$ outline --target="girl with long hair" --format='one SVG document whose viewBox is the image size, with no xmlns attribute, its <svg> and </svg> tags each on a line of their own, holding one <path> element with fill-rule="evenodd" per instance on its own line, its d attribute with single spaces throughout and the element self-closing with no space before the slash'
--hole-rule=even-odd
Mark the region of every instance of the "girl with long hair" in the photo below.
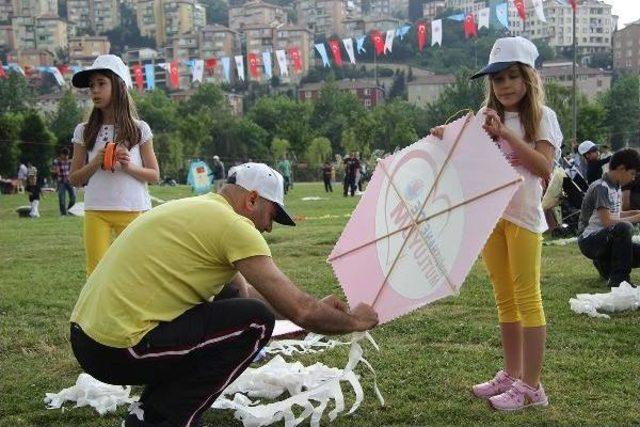
<svg viewBox="0 0 640 427">
<path fill-rule="evenodd" d="M 533 43 L 521 37 L 509 37 L 496 40 L 490 55 L 489 64 L 472 78 L 488 75 L 486 104 L 477 114 L 485 117 L 484 129 L 496 142 L 512 165 L 525 180 L 514 195 L 483 249 L 482 256 L 492 281 L 500 326 L 504 365 L 492 380 L 472 386 L 473 395 L 487 400 L 494 409 L 509 411 L 518 410 L 528 406 L 548 406 L 548 399 L 540 381 L 546 340 L 546 321 L 542 303 L 540 277 L 542 234 L 547 227 L 541 204 L 544 182 L 552 172 L 554 159 L 559 153 L 562 137 L 556 114 L 544 104 L 544 92 L 542 82 L 534 66 L 539 53 Z M 441 138 L 445 127 L 439 126 L 430 131 Z"/>
<path fill-rule="evenodd" d="M 146 184 L 159 181 L 159 167 L 153 148 L 151 131 L 148 124 L 138 118 L 135 106 L 127 90 L 132 86 L 128 67 L 116 55 L 100 55 L 90 68 L 74 74 L 72 82 L 75 87 L 88 89 L 94 105 L 87 122 L 76 125 L 72 140 L 74 147 L 71 170 L 69 179 L 74 186 L 86 186 L 84 200 L 85 209 L 84 234 L 87 277 L 91 274 L 110 245 L 113 238 L 121 233 L 132 220 L 152 207 Z M 115 143 L 115 151 L 107 153 L 112 159 L 108 167 L 104 167 L 105 148 L 108 143 Z"/>
</svg>

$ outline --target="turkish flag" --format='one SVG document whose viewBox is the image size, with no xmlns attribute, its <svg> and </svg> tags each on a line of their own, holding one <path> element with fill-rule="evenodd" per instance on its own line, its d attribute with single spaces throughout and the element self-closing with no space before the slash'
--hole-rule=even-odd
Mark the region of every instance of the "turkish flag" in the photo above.
<svg viewBox="0 0 640 427">
<path fill-rule="evenodd" d="M 418 22 L 417 25 L 417 38 L 419 50 L 422 51 L 424 47 L 426 44 L 427 39 L 427 35 L 426 31 L 427 31 L 425 22 Z"/>
<path fill-rule="evenodd" d="M 477 37 L 477 27 L 472 14 L 470 14 L 466 16 L 464 24 L 464 29 L 465 37 L 468 38 L 475 36 Z"/>
<path fill-rule="evenodd" d="M 169 71 L 171 85 L 175 88 L 179 88 L 179 79 L 178 68 L 178 64 L 177 60 L 175 60 L 170 62 L 170 73 Z"/>
<path fill-rule="evenodd" d="M 569 0 L 569 2 L 571 6 L 574 11 L 575 12 L 577 8 L 577 0 Z"/>
<path fill-rule="evenodd" d="M 384 43 L 381 32 L 377 30 L 372 30 L 370 35 L 371 35 L 372 44 L 373 44 L 375 50 L 376 56 L 379 56 L 384 53 Z"/>
<path fill-rule="evenodd" d="M 210 75 L 214 73 L 217 63 L 217 62 L 216 58 L 208 58 L 204 60 L 204 67 L 205 69 Z"/>
<path fill-rule="evenodd" d="M 335 64 L 339 66 L 343 66 L 342 65 L 341 51 L 339 41 L 335 40 L 329 40 L 328 43 L 334 59 Z"/>
<path fill-rule="evenodd" d="M 60 65 L 58 65 L 56 66 L 60 72 L 61 74 L 65 74 L 70 72 L 70 69 L 68 65 L 64 64 Z"/>
<path fill-rule="evenodd" d="M 249 71 L 251 76 L 255 78 L 259 77 L 258 76 L 258 69 L 257 58 L 255 53 L 248 53 L 247 58 L 249 66 Z"/>
<path fill-rule="evenodd" d="M 289 49 L 289 54 L 291 59 L 293 63 L 295 72 L 301 72 L 302 70 L 302 63 L 300 55 L 299 50 L 297 47 L 293 47 Z"/>
<path fill-rule="evenodd" d="M 525 9 L 524 0 L 514 0 L 514 3 L 517 10 L 518 14 L 522 21 L 525 21 L 526 17 L 526 13 Z"/>
<path fill-rule="evenodd" d="M 144 86 L 144 81 L 142 71 L 142 67 L 140 64 L 136 64 L 132 66 L 134 77 L 135 83 L 138 88 L 138 89 L 142 90 Z"/>
<path fill-rule="evenodd" d="M 5 78 L 7 77 L 3 67 L 2 64 L 1 60 L 0 63 L 0 78 Z"/>
</svg>

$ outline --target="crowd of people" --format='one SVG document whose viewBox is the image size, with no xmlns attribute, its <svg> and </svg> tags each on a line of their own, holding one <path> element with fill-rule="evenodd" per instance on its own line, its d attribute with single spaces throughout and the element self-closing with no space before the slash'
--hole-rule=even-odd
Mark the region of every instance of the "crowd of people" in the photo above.
<svg viewBox="0 0 640 427">
<path fill-rule="evenodd" d="M 127 66 L 115 55 L 101 55 L 90 68 L 73 75 L 73 86 L 89 89 L 94 106 L 88 122 L 79 124 L 73 132 L 73 158 L 65 148 L 51 166 L 57 185 L 61 216 L 75 201 L 74 187 L 85 187 L 84 236 L 87 280 L 70 317 L 70 343 L 80 366 L 95 378 L 113 384 L 145 386 L 138 405 L 125 418 L 123 426 L 193 426 L 229 383 L 240 375 L 270 338 L 276 318 L 287 318 L 309 331 L 330 334 L 369 330 L 378 324 L 378 315 L 364 303 L 352 308 L 332 294 L 320 300 L 301 290 L 277 267 L 262 233 L 271 231 L 274 222 L 295 227 L 295 221 L 285 208 L 284 197 L 293 185 L 292 164 L 285 154 L 273 167 L 251 161 L 228 169 L 217 155 L 213 157 L 212 177 L 215 191 L 199 196 L 170 201 L 152 209 L 146 183 L 159 182 L 159 171 L 149 126 L 137 118 L 129 90 L 131 82 Z M 540 284 L 542 240 L 547 224 L 541 203 L 545 180 L 550 176 L 561 149 L 562 135 L 555 112 L 543 104 L 543 86 L 535 67 L 538 52 L 534 44 L 520 36 L 497 39 L 487 65 L 471 78 L 487 77 L 487 99 L 477 114 L 485 119 L 484 128 L 524 179 L 481 252 L 493 287 L 504 357 L 494 377 L 469 388 L 477 398 L 485 399 L 494 409 L 512 411 L 531 406 L 548 406 L 549 400 L 541 382 L 547 331 Z M 611 287 L 630 280 L 630 269 L 640 266 L 640 245 L 632 242 L 633 223 L 640 222 L 640 211 L 629 210 L 640 198 L 622 196 L 624 186 L 637 186 L 636 171 L 640 169 L 640 153 L 628 148 L 601 158 L 597 144 L 587 140 L 575 146 L 575 165 L 590 184 L 584 195 L 579 222 L 579 248 Z M 343 197 L 364 191 L 370 168 L 357 153 L 351 153 L 338 163 L 324 162 L 320 170 L 326 192 L 332 192 L 337 168 L 344 169 Z M 32 202 L 33 216 L 37 216 L 40 193 L 36 169 L 26 163 L 18 175 Z M 434 127 L 429 133 L 441 139 L 446 125 Z"/>
</svg>

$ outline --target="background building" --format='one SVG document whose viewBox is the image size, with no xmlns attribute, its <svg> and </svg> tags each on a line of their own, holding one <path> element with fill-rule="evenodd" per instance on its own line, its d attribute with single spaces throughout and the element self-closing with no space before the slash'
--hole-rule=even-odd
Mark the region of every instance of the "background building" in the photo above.
<svg viewBox="0 0 640 427">
<path fill-rule="evenodd" d="M 621 30 L 615 32 L 613 38 L 613 65 L 615 70 L 625 71 L 629 71 L 640 74 L 640 20 L 627 25 Z"/>
<path fill-rule="evenodd" d="M 234 31 L 242 31 L 246 26 L 257 25 L 268 25 L 287 22 L 287 11 L 285 8 L 267 3 L 260 0 L 253 0 L 241 6 L 229 8 L 229 28 Z"/>
</svg>

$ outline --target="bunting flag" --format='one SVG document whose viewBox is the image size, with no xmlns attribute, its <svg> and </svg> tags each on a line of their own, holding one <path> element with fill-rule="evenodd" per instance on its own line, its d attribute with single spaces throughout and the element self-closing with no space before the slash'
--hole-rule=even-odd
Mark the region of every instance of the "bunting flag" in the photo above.
<svg viewBox="0 0 640 427">
<path fill-rule="evenodd" d="M 135 83 L 139 90 L 142 91 L 144 87 L 144 80 L 142 72 L 142 66 L 138 63 L 139 64 L 134 64 L 132 67 L 134 78 Z"/>
<path fill-rule="evenodd" d="M 228 57 L 223 57 L 222 56 L 221 61 L 223 67 L 223 71 L 224 79 L 226 82 L 230 82 L 230 58 Z"/>
<path fill-rule="evenodd" d="M 532 0 L 533 5 L 535 9 L 536 14 L 539 20 L 546 23 L 546 18 L 544 14 L 544 10 L 542 2 L 542 0 Z"/>
<path fill-rule="evenodd" d="M 302 60 L 298 47 L 293 47 L 289 49 L 289 56 L 290 56 L 292 60 L 295 73 L 299 73 L 302 72 Z"/>
<path fill-rule="evenodd" d="M 19 65 L 16 63 L 8 63 L 7 65 L 9 69 L 19 73 L 23 76 L 26 77 L 26 74 L 23 68 Z"/>
<path fill-rule="evenodd" d="M 473 17 L 473 14 L 468 14 L 465 19 L 464 25 L 464 29 L 465 37 L 468 38 L 473 37 L 477 37 L 477 29 L 476 24 Z"/>
<path fill-rule="evenodd" d="M 192 82 L 196 82 L 197 81 L 201 83 L 203 82 L 204 72 L 204 60 L 198 59 L 197 59 L 193 61 L 192 76 Z"/>
<path fill-rule="evenodd" d="M 490 29 L 490 8 L 484 8 L 478 11 L 478 29 L 481 29 L 485 27 Z"/>
<path fill-rule="evenodd" d="M 323 62 L 324 67 L 330 67 L 330 62 L 327 54 L 326 49 L 323 43 L 314 44 L 316 49 L 319 53 Z"/>
<path fill-rule="evenodd" d="M 4 65 L 3 67 L 1 60 L 0 62 L 0 78 L 7 78 L 7 76 L 4 70 Z"/>
<path fill-rule="evenodd" d="M 420 20 L 417 24 L 417 31 L 416 31 L 419 50 L 422 52 L 426 44 L 427 38 L 426 22 Z"/>
<path fill-rule="evenodd" d="M 234 57 L 237 71 L 238 75 L 238 78 L 243 81 L 245 80 L 244 62 L 243 57 L 242 55 L 238 55 Z"/>
<path fill-rule="evenodd" d="M 273 78 L 272 63 L 271 52 L 265 51 L 263 52 L 262 53 L 262 59 L 265 77 L 269 80 Z"/>
<path fill-rule="evenodd" d="M 384 53 L 386 54 L 388 50 L 388 52 L 392 52 L 393 42 L 395 35 L 395 30 L 387 30 L 386 35 L 384 47 Z"/>
<path fill-rule="evenodd" d="M 59 70 L 56 67 L 52 66 L 49 66 L 45 67 L 37 67 L 37 71 L 49 73 L 53 75 L 55 79 L 57 84 L 60 86 L 64 86 L 65 82 L 63 77 Z"/>
<path fill-rule="evenodd" d="M 575 13 L 577 9 L 577 0 L 569 0 L 569 3 L 572 8 L 574 12 Z"/>
<path fill-rule="evenodd" d="M 257 57 L 255 53 L 248 53 L 247 55 L 247 59 L 249 67 L 249 75 L 255 79 L 257 79 L 259 75 L 258 72 L 258 62 Z"/>
<path fill-rule="evenodd" d="M 155 68 L 153 64 L 145 64 L 144 69 L 145 69 L 145 73 L 147 88 L 147 90 L 151 90 L 155 89 L 155 77 L 154 68 Z"/>
<path fill-rule="evenodd" d="M 362 53 L 366 53 L 366 51 L 364 47 L 364 43 L 366 38 L 366 36 L 362 36 L 362 37 L 356 39 L 357 49 L 358 54 Z"/>
<path fill-rule="evenodd" d="M 209 75 L 213 75 L 215 71 L 215 69 L 217 65 L 217 59 L 212 57 L 213 58 L 208 58 L 204 60 L 204 68 L 207 72 Z"/>
<path fill-rule="evenodd" d="M 519 16 L 522 21 L 526 21 L 526 13 L 524 4 L 524 0 L 513 0 L 517 11 Z"/>
<path fill-rule="evenodd" d="M 69 66 L 65 64 L 60 64 L 62 65 L 57 65 L 56 67 L 60 72 L 62 74 L 66 74 L 70 72 L 70 70 Z"/>
<path fill-rule="evenodd" d="M 411 27 L 410 25 L 404 25 L 396 30 L 396 36 L 400 38 L 400 40 L 403 40 L 406 35 L 409 31 Z"/>
<path fill-rule="evenodd" d="M 329 40 L 328 42 L 334 61 L 334 63 L 338 66 L 342 66 L 342 62 L 341 53 L 339 42 L 338 40 Z"/>
<path fill-rule="evenodd" d="M 276 57 L 278 64 L 281 76 L 287 76 L 289 75 L 286 54 L 284 50 L 276 50 Z"/>
<path fill-rule="evenodd" d="M 344 47 L 349 57 L 349 59 L 351 64 L 355 64 L 356 63 L 353 43 L 353 39 L 351 38 L 346 38 L 342 40 L 343 44 Z"/>
<path fill-rule="evenodd" d="M 371 30 L 370 35 L 376 56 L 379 56 L 384 53 L 385 45 L 384 41 L 383 43 L 381 32 L 377 30 Z"/>
<path fill-rule="evenodd" d="M 455 14 L 447 17 L 447 19 L 453 20 L 456 21 L 461 22 L 465 21 L 465 14 L 463 13 L 459 13 L 461 14 Z"/>
<path fill-rule="evenodd" d="M 74 74 L 78 72 L 83 71 L 84 68 L 80 66 L 71 65 L 71 67 L 70 67 L 73 74 Z"/>
<path fill-rule="evenodd" d="M 178 62 L 176 60 L 169 62 L 169 72 L 170 82 L 173 88 L 179 88 L 179 79 L 178 66 Z"/>
<path fill-rule="evenodd" d="M 437 44 L 442 47 L 442 21 L 443 20 L 440 19 L 432 21 L 431 25 L 432 29 L 432 39 L 431 46 L 433 46 Z"/>
<path fill-rule="evenodd" d="M 505 29 L 509 29 L 509 26 L 507 10 L 507 3 L 505 2 L 506 3 L 501 3 L 496 5 L 495 7 L 497 20 L 503 25 Z"/>
</svg>

